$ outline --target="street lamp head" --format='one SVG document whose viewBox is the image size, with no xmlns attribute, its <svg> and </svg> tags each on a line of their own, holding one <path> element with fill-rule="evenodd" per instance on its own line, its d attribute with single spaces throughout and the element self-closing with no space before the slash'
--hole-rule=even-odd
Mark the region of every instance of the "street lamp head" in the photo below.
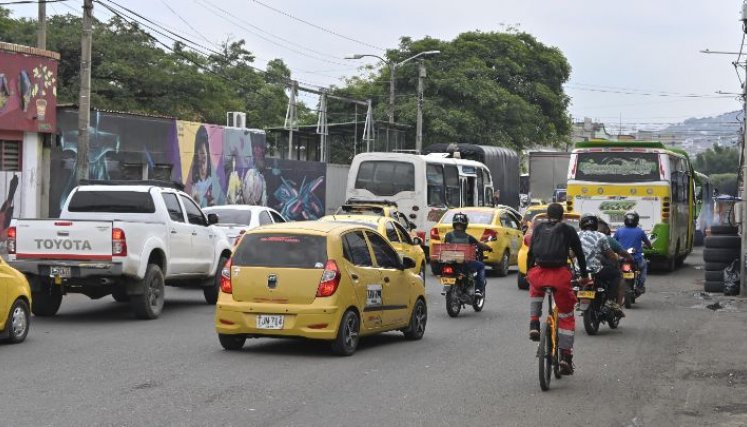
<svg viewBox="0 0 747 427">
<path fill-rule="evenodd" d="M 348 55 L 343 59 L 360 59 L 364 56 L 363 55 L 357 54 L 350 54 L 352 55 Z"/>
<path fill-rule="evenodd" d="M 431 51 L 426 51 L 421 53 L 421 55 L 437 55 L 441 53 L 439 50 L 429 50 Z"/>
</svg>

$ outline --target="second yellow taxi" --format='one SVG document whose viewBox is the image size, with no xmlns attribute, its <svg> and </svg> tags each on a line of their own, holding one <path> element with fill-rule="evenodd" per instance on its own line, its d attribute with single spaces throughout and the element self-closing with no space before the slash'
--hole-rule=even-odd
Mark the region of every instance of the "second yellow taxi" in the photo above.
<svg viewBox="0 0 747 427">
<path fill-rule="evenodd" d="M 421 246 L 422 242 L 418 237 L 412 237 L 408 231 L 396 220 L 391 217 L 371 215 L 351 214 L 349 215 L 329 215 L 318 219 L 326 222 L 333 221 L 366 226 L 374 229 L 384 236 L 401 255 L 412 258 L 416 264 L 412 271 L 422 277 L 425 281 L 425 254 Z"/>
<path fill-rule="evenodd" d="M 334 353 L 348 356 L 356 351 L 360 337 L 386 331 L 399 330 L 410 340 L 417 340 L 423 337 L 427 320 L 424 281 L 410 270 L 416 265 L 412 258 L 402 257 L 382 235 L 366 226 L 333 222 L 311 221 L 271 225 L 246 232 L 222 272 L 219 297 L 216 306 L 215 323 L 220 343 L 226 350 L 237 350 L 243 347 L 247 338 L 270 337 L 299 337 L 330 341 Z"/>
<path fill-rule="evenodd" d="M 521 245 L 522 233 L 519 227 L 519 219 L 512 209 L 505 208 L 476 207 L 449 209 L 430 232 L 430 251 L 434 250 L 432 246 L 443 242 L 446 234 L 453 230 L 452 222 L 454 215 L 458 212 L 466 214 L 469 220 L 467 233 L 490 246 L 493 252 L 484 253 L 483 261 L 486 265 L 491 266 L 498 276 L 507 276 L 510 266 L 517 264 L 517 255 Z M 438 263 L 432 260 L 431 265 L 434 274 L 439 274 L 440 270 Z"/>
</svg>

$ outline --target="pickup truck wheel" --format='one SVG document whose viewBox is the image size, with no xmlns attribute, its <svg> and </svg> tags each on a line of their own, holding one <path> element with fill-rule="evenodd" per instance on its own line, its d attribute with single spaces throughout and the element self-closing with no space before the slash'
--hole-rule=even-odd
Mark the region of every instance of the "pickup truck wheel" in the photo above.
<svg viewBox="0 0 747 427">
<path fill-rule="evenodd" d="M 203 288 L 204 296 L 205 299 L 208 304 L 213 305 L 217 303 L 220 287 L 221 274 L 224 267 L 228 260 L 228 256 L 222 255 L 218 263 L 216 272 L 209 282 L 209 285 Z"/>
<path fill-rule="evenodd" d="M 41 317 L 50 317 L 55 315 L 59 309 L 62 299 L 62 295 L 58 288 L 52 286 L 52 289 L 48 288 L 39 292 L 32 292 L 32 306 L 31 310 L 34 315 Z"/>
<path fill-rule="evenodd" d="M 138 319 L 155 319 L 161 314 L 164 304 L 165 295 L 164 276 L 159 266 L 155 264 L 149 264 L 146 270 L 145 276 L 139 284 L 143 294 L 137 295 L 133 295 L 130 302 L 135 315 Z"/>
</svg>

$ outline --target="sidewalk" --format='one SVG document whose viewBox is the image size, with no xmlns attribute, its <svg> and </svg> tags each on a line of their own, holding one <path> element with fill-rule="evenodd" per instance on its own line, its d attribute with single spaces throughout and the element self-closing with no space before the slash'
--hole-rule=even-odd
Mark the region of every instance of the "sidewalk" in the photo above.
<svg viewBox="0 0 747 427">
<path fill-rule="evenodd" d="M 698 249 L 692 254 L 683 268 L 688 270 L 686 280 L 671 284 L 672 289 L 662 290 L 670 300 L 676 313 L 675 323 L 679 325 L 674 331 L 678 336 L 673 370 L 664 374 L 665 381 L 657 386 L 657 397 L 641 411 L 641 420 L 633 420 L 632 425 L 667 425 L 688 426 L 692 425 L 747 426 L 747 299 L 703 292 L 703 271 L 702 250 Z"/>
</svg>

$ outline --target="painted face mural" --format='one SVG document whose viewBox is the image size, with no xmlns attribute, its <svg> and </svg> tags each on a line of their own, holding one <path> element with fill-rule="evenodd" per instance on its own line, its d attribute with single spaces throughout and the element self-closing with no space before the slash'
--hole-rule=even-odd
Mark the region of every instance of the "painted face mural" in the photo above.
<svg viewBox="0 0 747 427">
<path fill-rule="evenodd" d="M 316 219 L 324 214 L 326 164 L 320 163 L 266 158 L 266 137 L 263 131 L 258 130 L 231 128 L 215 125 L 169 119 L 96 111 L 92 116 L 90 162 L 90 178 L 105 181 L 109 180 L 156 179 L 177 181 L 184 184 L 185 190 L 202 207 L 226 204 L 264 205 L 274 207 L 293 220 Z M 75 173 L 77 158 L 77 111 L 72 108 L 57 112 L 62 144 L 52 152 L 52 184 L 50 192 L 50 215 L 58 215 L 69 193 L 76 186 Z"/>
</svg>

